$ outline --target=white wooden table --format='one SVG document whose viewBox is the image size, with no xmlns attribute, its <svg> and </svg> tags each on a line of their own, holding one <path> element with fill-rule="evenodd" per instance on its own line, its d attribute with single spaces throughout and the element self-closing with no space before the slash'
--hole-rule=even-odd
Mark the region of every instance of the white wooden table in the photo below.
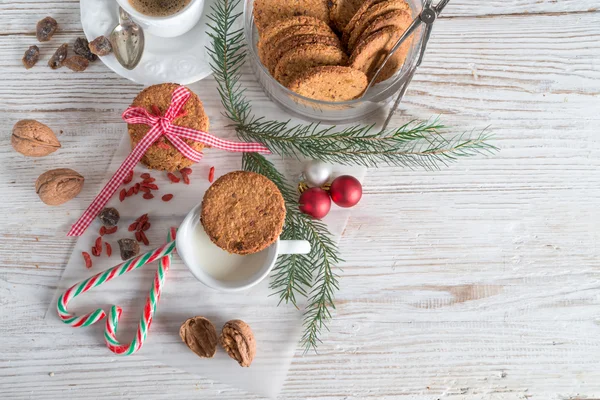
<svg viewBox="0 0 600 400">
<path fill-rule="evenodd" d="M 362 204 L 355 209 L 340 245 L 345 259 L 336 314 L 318 354 L 296 355 L 281 398 L 298 399 L 600 399 L 600 99 L 600 16 L 598 0 L 452 0 L 437 25 L 425 60 L 392 124 L 439 115 L 458 132 L 489 126 L 501 151 L 491 158 L 467 159 L 437 173 L 385 167 L 369 171 Z M 42 64 L 26 72 L 20 60 L 25 49 L 35 43 L 35 22 L 51 14 L 62 26 L 54 41 L 40 45 L 46 60 L 61 41 L 72 43 L 81 34 L 78 1 L 2 0 L 0 7 L 0 122 L 2 129 L 0 194 L 0 399 L 44 398 L 247 399 L 253 395 L 137 357 L 114 358 L 101 343 L 88 347 L 70 348 L 62 327 L 49 326 L 42 320 L 74 242 L 64 233 L 97 192 L 123 129 L 118 116 L 140 89 L 97 63 L 83 73 L 49 69 Z M 62 135 L 60 156 L 31 160 L 12 151 L 9 138 L 13 123 L 22 118 L 40 119 Z M 75 168 L 86 177 L 86 187 L 78 199 L 53 209 L 40 203 L 33 186 L 38 174 L 59 166 Z M 212 78 L 191 86 L 202 95 L 216 133 L 226 128 Z M 267 101 L 251 75 L 244 82 L 257 107 Z"/>
</svg>

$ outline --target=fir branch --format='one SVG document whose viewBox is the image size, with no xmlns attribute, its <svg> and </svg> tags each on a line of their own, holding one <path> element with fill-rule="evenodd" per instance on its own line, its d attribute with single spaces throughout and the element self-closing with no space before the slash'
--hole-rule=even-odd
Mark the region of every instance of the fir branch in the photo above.
<svg viewBox="0 0 600 400">
<path fill-rule="evenodd" d="M 211 59 L 210 65 L 217 83 L 222 104 L 225 110 L 225 115 L 238 126 L 242 127 L 249 117 L 250 105 L 245 96 L 245 92 L 240 83 L 241 74 L 240 70 L 245 62 L 245 41 L 243 28 L 231 31 L 232 27 L 241 14 L 233 12 L 239 5 L 242 0 L 219 0 L 211 6 L 211 13 L 208 17 L 210 21 L 208 34 L 212 41 L 213 47 L 207 49 Z"/>
<path fill-rule="evenodd" d="M 311 243 L 311 251 L 307 256 L 297 255 L 291 255 L 281 256 L 278 260 L 271 286 L 280 297 L 280 301 L 290 302 L 297 307 L 296 293 L 309 297 L 304 316 L 304 333 L 300 342 L 305 350 L 316 349 L 322 329 L 326 328 L 326 324 L 331 318 L 330 308 L 335 308 L 334 302 L 335 292 L 339 288 L 337 275 L 333 271 L 334 266 L 342 261 L 339 255 L 337 246 L 333 241 L 327 227 L 322 222 L 313 220 L 299 210 L 296 191 L 286 181 L 283 175 L 262 155 L 255 153 L 245 153 L 243 157 L 242 169 L 262 174 L 270 179 L 276 184 L 283 195 L 287 210 L 285 225 L 282 235 L 282 239 L 305 239 Z"/>
</svg>

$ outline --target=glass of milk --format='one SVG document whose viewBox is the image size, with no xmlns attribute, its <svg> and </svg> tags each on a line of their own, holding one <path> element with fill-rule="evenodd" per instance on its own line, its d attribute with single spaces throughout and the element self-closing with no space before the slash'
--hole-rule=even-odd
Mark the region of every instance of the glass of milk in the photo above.
<svg viewBox="0 0 600 400">
<path fill-rule="evenodd" d="M 307 254 L 311 251 L 309 242 L 302 240 L 278 240 L 267 248 L 257 253 L 246 255 L 231 254 L 215 245 L 205 232 L 200 220 L 201 204 L 198 204 L 185 218 L 177 233 L 176 245 L 178 254 L 196 278 L 207 286 L 220 291 L 239 291 L 247 289 L 255 285 L 267 277 L 274 266 L 279 254 Z"/>
</svg>

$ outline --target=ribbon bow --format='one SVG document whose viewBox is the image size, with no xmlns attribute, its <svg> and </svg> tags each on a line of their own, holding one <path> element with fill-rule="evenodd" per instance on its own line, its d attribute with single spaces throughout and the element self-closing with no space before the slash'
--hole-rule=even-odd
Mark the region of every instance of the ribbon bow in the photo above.
<svg viewBox="0 0 600 400">
<path fill-rule="evenodd" d="M 187 158 L 195 162 L 199 162 L 204 154 L 190 147 L 183 139 L 189 139 L 196 142 L 200 142 L 208 146 L 231 152 L 256 152 L 270 155 L 269 149 L 259 143 L 250 143 L 236 142 L 220 139 L 206 132 L 171 124 L 180 115 L 182 108 L 192 95 L 186 87 L 180 85 L 173 93 L 172 100 L 164 116 L 156 116 L 149 113 L 144 107 L 129 107 L 122 115 L 122 119 L 129 124 L 144 124 L 152 127 L 134 148 L 99 194 L 69 231 L 68 236 L 79 236 L 83 233 L 114 194 L 125 178 L 134 168 L 151 145 L 164 135 L 173 145 L 180 152 Z"/>
</svg>

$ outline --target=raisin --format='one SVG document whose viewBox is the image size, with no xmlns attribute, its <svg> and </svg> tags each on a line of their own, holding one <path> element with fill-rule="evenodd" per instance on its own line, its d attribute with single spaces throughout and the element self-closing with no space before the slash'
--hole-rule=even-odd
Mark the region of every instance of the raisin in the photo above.
<svg viewBox="0 0 600 400">
<path fill-rule="evenodd" d="M 127 260 L 135 256 L 139 253 L 140 249 L 139 244 L 135 240 L 126 238 L 128 239 L 122 239 L 118 240 L 120 251 L 121 257 L 123 261 Z"/>
<path fill-rule="evenodd" d="M 58 28 L 58 24 L 56 20 L 51 17 L 46 17 L 39 21 L 36 26 L 36 35 L 39 42 L 45 42 L 50 40 Z"/>
<path fill-rule="evenodd" d="M 65 43 L 59 47 L 49 61 L 48 64 L 52 69 L 57 69 L 61 67 L 62 67 L 63 63 L 67 57 L 68 53 L 68 44 Z"/>
<path fill-rule="evenodd" d="M 88 61 L 92 62 L 97 60 L 98 56 L 94 54 L 90 51 L 89 44 L 88 40 L 84 38 L 76 38 L 74 45 L 74 52 L 79 55 L 86 58 Z"/>
<path fill-rule="evenodd" d="M 111 207 L 107 207 L 102 210 L 98 215 L 99 220 L 100 219 L 104 226 L 109 227 L 113 227 L 117 225 L 120 219 L 120 215 L 117 209 Z"/>
<path fill-rule="evenodd" d="M 89 66 L 89 62 L 85 57 L 77 55 L 75 55 L 65 59 L 65 60 L 63 64 L 65 66 L 73 71 L 77 72 L 81 72 L 85 70 Z"/>
<path fill-rule="evenodd" d="M 92 53 L 98 56 L 103 56 L 107 55 L 112 52 L 112 47 L 110 41 L 104 36 L 100 36 L 89 43 L 89 48 Z"/>
<path fill-rule="evenodd" d="M 39 58 L 39 50 L 38 46 L 34 45 L 28 48 L 28 50 L 26 50 L 22 59 L 22 62 L 26 69 L 30 69 L 31 68 L 38 62 Z"/>
</svg>

